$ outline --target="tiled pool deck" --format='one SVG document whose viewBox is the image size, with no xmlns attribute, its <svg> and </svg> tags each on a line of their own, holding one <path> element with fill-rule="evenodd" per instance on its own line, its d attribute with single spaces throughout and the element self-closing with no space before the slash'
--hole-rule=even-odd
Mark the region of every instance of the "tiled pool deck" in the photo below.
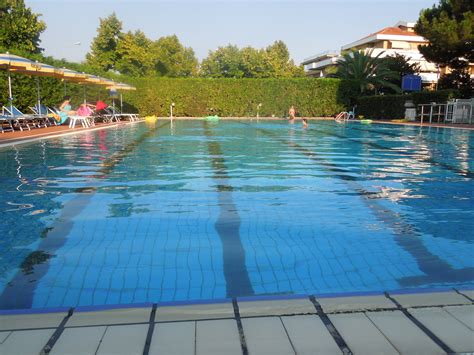
<svg viewBox="0 0 474 355">
<path fill-rule="evenodd" d="M 217 303 L 145 305 L 131 308 L 116 308 L 97 310 L 85 307 L 46 313 L 3 312 L 0 318 L 0 354 L 181 354 L 345 354 L 425 354 L 474 353 L 474 290 L 451 290 L 449 291 L 409 293 L 404 292 L 367 295 L 363 296 L 316 297 L 272 298 L 223 300 Z"/>
</svg>

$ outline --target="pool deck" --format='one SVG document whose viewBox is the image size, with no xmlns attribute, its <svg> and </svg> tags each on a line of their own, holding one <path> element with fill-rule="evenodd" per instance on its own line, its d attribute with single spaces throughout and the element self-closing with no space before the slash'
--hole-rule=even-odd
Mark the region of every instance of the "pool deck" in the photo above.
<svg viewBox="0 0 474 355">
<path fill-rule="evenodd" d="M 451 290 L 446 291 L 408 293 L 400 292 L 331 297 L 327 296 L 307 296 L 283 298 L 259 298 L 224 300 L 214 303 L 140 305 L 131 307 L 107 308 L 80 307 L 39 313 L 7 312 L 0 316 L 0 354 L 181 354 L 204 354 L 208 355 L 237 354 L 425 354 L 474 353 L 474 290 Z"/>
<path fill-rule="evenodd" d="M 96 126 L 88 128 L 78 127 L 74 128 L 70 128 L 67 126 L 57 126 L 35 129 L 30 130 L 32 131 L 19 131 L 0 133 L 0 148 L 11 145 L 30 142 L 42 139 L 46 139 L 90 131 L 98 130 L 115 127 L 119 127 L 124 125 L 136 123 L 135 122 L 122 121 L 118 123 L 104 124 L 96 124 Z M 455 124 L 425 123 L 421 124 L 418 122 L 396 122 L 380 120 L 372 122 L 378 124 L 409 125 L 409 126 L 428 127 L 454 128 L 463 129 L 474 129 L 474 125 L 464 124 Z M 222 117 L 221 120 L 239 120 L 243 119 L 254 120 L 258 119 L 254 117 Z M 314 121 L 322 120 L 329 121 L 333 121 L 333 118 L 323 117 L 314 117 L 307 120 Z M 176 120 L 195 120 L 201 118 L 191 117 L 175 117 Z M 258 120 L 280 120 L 283 118 L 262 117 Z M 159 117 L 157 121 L 164 120 L 169 120 L 169 117 Z M 143 122 L 143 119 L 137 122 Z M 300 120 L 298 117 L 296 121 Z"/>
</svg>

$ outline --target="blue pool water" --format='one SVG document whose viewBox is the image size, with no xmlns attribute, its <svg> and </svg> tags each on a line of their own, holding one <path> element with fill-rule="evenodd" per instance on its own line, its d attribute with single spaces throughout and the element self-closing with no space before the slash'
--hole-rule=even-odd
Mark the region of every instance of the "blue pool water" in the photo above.
<svg viewBox="0 0 474 355">
<path fill-rule="evenodd" d="M 474 286 L 473 232 L 474 228 L 474 131 L 386 125 L 337 124 L 327 121 L 311 123 L 308 129 L 282 121 L 195 121 L 161 121 L 93 132 L 0 149 L 1 172 L 0 279 L 0 309 L 59 307 L 174 301 L 206 300 L 250 296 L 365 292 L 404 289 L 466 287 Z"/>
</svg>

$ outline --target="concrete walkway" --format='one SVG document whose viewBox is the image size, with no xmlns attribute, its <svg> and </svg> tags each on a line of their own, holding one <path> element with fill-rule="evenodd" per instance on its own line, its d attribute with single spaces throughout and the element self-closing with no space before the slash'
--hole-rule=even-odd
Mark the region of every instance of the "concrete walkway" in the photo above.
<svg viewBox="0 0 474 355">
<path fill-rule="evenodd" d="M 369 296 L 335 297 L 306 297 L 289 299 L 245 300 L 230 300 L 219 303 L 170 306 L 151 305 L 139 308 L 120 308 L 98 311 L 82 308 L 62 312 L 29 314 L 13 314 L 0 316 L 0 354 L 24 355 L 31 354 L 181 354 L 273 354 L 427 354 L 474 353 L 474 291 L 454 291 L 427 293 L 388 293 Z"/>
</svg>

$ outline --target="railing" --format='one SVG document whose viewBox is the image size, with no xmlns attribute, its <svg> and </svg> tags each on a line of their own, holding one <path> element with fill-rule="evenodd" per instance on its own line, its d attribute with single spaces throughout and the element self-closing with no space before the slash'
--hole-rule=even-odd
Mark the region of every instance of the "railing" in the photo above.
<svg viewBox="0 0 474 355">
<path fill-rule="evenodd" d="M 417 106 L 422 108 L 421 109 L 420 114 L 420 120 L 422 125 L 423 123 L 425 118 L 429 118 L 429 123 L 432 123 L 434 117 L 436 117 L 437 121 L 436 120 L 437 123 L 444 122 L 446 114 L 447 104 L 442 104 L 433 103 L 429 104 L 422 104 Z"/>
<path fill-rule="evenodd" d="M 474 99 L 466 100 L 457 99 L 459 100 L 447 102 L 446 104 L 441 104 L 435 103 L 418 105 L 421 125 L 427 119 L 431 124 L 435 119 L 437 123 L 467 123 L 472 124 L 474 121 Z"/>
</svg>

